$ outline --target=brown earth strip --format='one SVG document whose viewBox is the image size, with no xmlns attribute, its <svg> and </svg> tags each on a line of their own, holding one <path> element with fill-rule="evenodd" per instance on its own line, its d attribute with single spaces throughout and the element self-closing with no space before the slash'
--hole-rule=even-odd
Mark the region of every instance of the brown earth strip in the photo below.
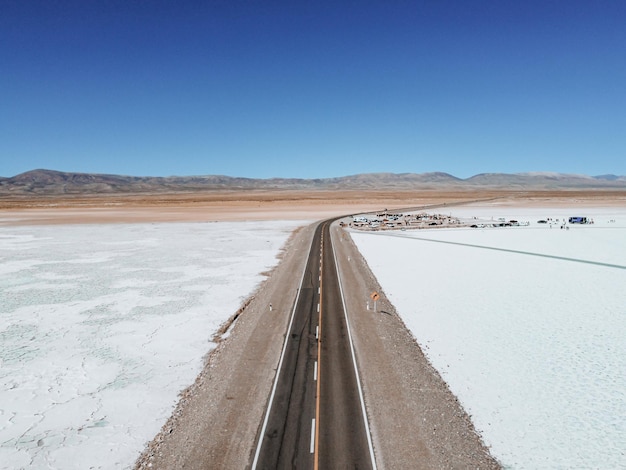
<svg viewBox="0 0 626 470">
<path fill-rule="evenodd" d="M 444 205 L 455 202 L 497 199 L 503 203 L 515 204 L 519 199 L 530 205 L 541 205 L 557 203 L 583 204 L 587 205 L 626 204 L 626 191 L 536 191 L 530 192 L 508 191 L 401 191 L 368 190 L 366 191 L 219 191 L 194 193 L 114 196 L 109 195 L 75 196 L 0 197 L 0 225 L 15 225 L 164 222 L 202 222 L 248 220 L 317 220 L 345 214 L 429 205 Z"/>
</svg>

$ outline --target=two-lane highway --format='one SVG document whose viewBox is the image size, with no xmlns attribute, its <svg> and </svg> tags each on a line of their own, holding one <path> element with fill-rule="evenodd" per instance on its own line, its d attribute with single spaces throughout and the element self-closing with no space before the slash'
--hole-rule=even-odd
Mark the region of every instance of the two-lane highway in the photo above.
<svg viewBox="0 0 626 470">
<path fill-rule="evenodd" d="M 330 220 L 317 226 L 293 311 L 264 421 L 262 425 L 252 465 L 253 469 L 297 468 L 301 469 L 352 468 L 367 469 L 375 467 L 355 364 L 330 234 Z"/>
</svg>

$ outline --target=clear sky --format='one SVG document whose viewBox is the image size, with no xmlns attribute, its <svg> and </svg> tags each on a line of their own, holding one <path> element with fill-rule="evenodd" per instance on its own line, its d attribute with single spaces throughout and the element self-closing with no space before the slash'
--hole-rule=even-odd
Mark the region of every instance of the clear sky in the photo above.
<svg viewBox="0 0 626 470">
<path fill-rule="evenodd" d="M 0 0 L 0 176 L 11 176 L 35 168 L 148 176 L 219 174 L 252 177 L 327 177 L 374 172 L 447 172 L 462 178 L 485 172 L 550 171 L 568 173 L 626 175 L 626 1 L 509 0 L 264 1 Z"/>
</svg>

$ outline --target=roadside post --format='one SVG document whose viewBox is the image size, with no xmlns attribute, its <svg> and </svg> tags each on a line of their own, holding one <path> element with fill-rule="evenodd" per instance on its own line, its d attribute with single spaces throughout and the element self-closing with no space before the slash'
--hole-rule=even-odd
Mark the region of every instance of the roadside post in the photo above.
<svg viewBox="0 0 626 470">
<path fill-rule="evenodd" d="M 370 296 L 370 297 L 374 302 L 374 311 L 376 314 L 377 310 L 377 299 L 378 301 L 380 297 L 379 295 L 375 290 Z"/>
</svg>

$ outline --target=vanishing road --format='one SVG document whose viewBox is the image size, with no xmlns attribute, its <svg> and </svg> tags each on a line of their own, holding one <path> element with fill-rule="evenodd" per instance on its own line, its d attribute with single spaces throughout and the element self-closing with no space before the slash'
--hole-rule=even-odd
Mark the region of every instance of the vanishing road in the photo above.
<svg viewBox="0 0 626 470">
<path fill-rule="evenodd" d="M 252 465 L 252 469 L 290 469 L 347 468 L 370 469 L 375 466 L 351 342 L 329 229 L 331 221 L 321 222 L 316 229 L 292 315 L 282 356 Z"/>
</svg>

